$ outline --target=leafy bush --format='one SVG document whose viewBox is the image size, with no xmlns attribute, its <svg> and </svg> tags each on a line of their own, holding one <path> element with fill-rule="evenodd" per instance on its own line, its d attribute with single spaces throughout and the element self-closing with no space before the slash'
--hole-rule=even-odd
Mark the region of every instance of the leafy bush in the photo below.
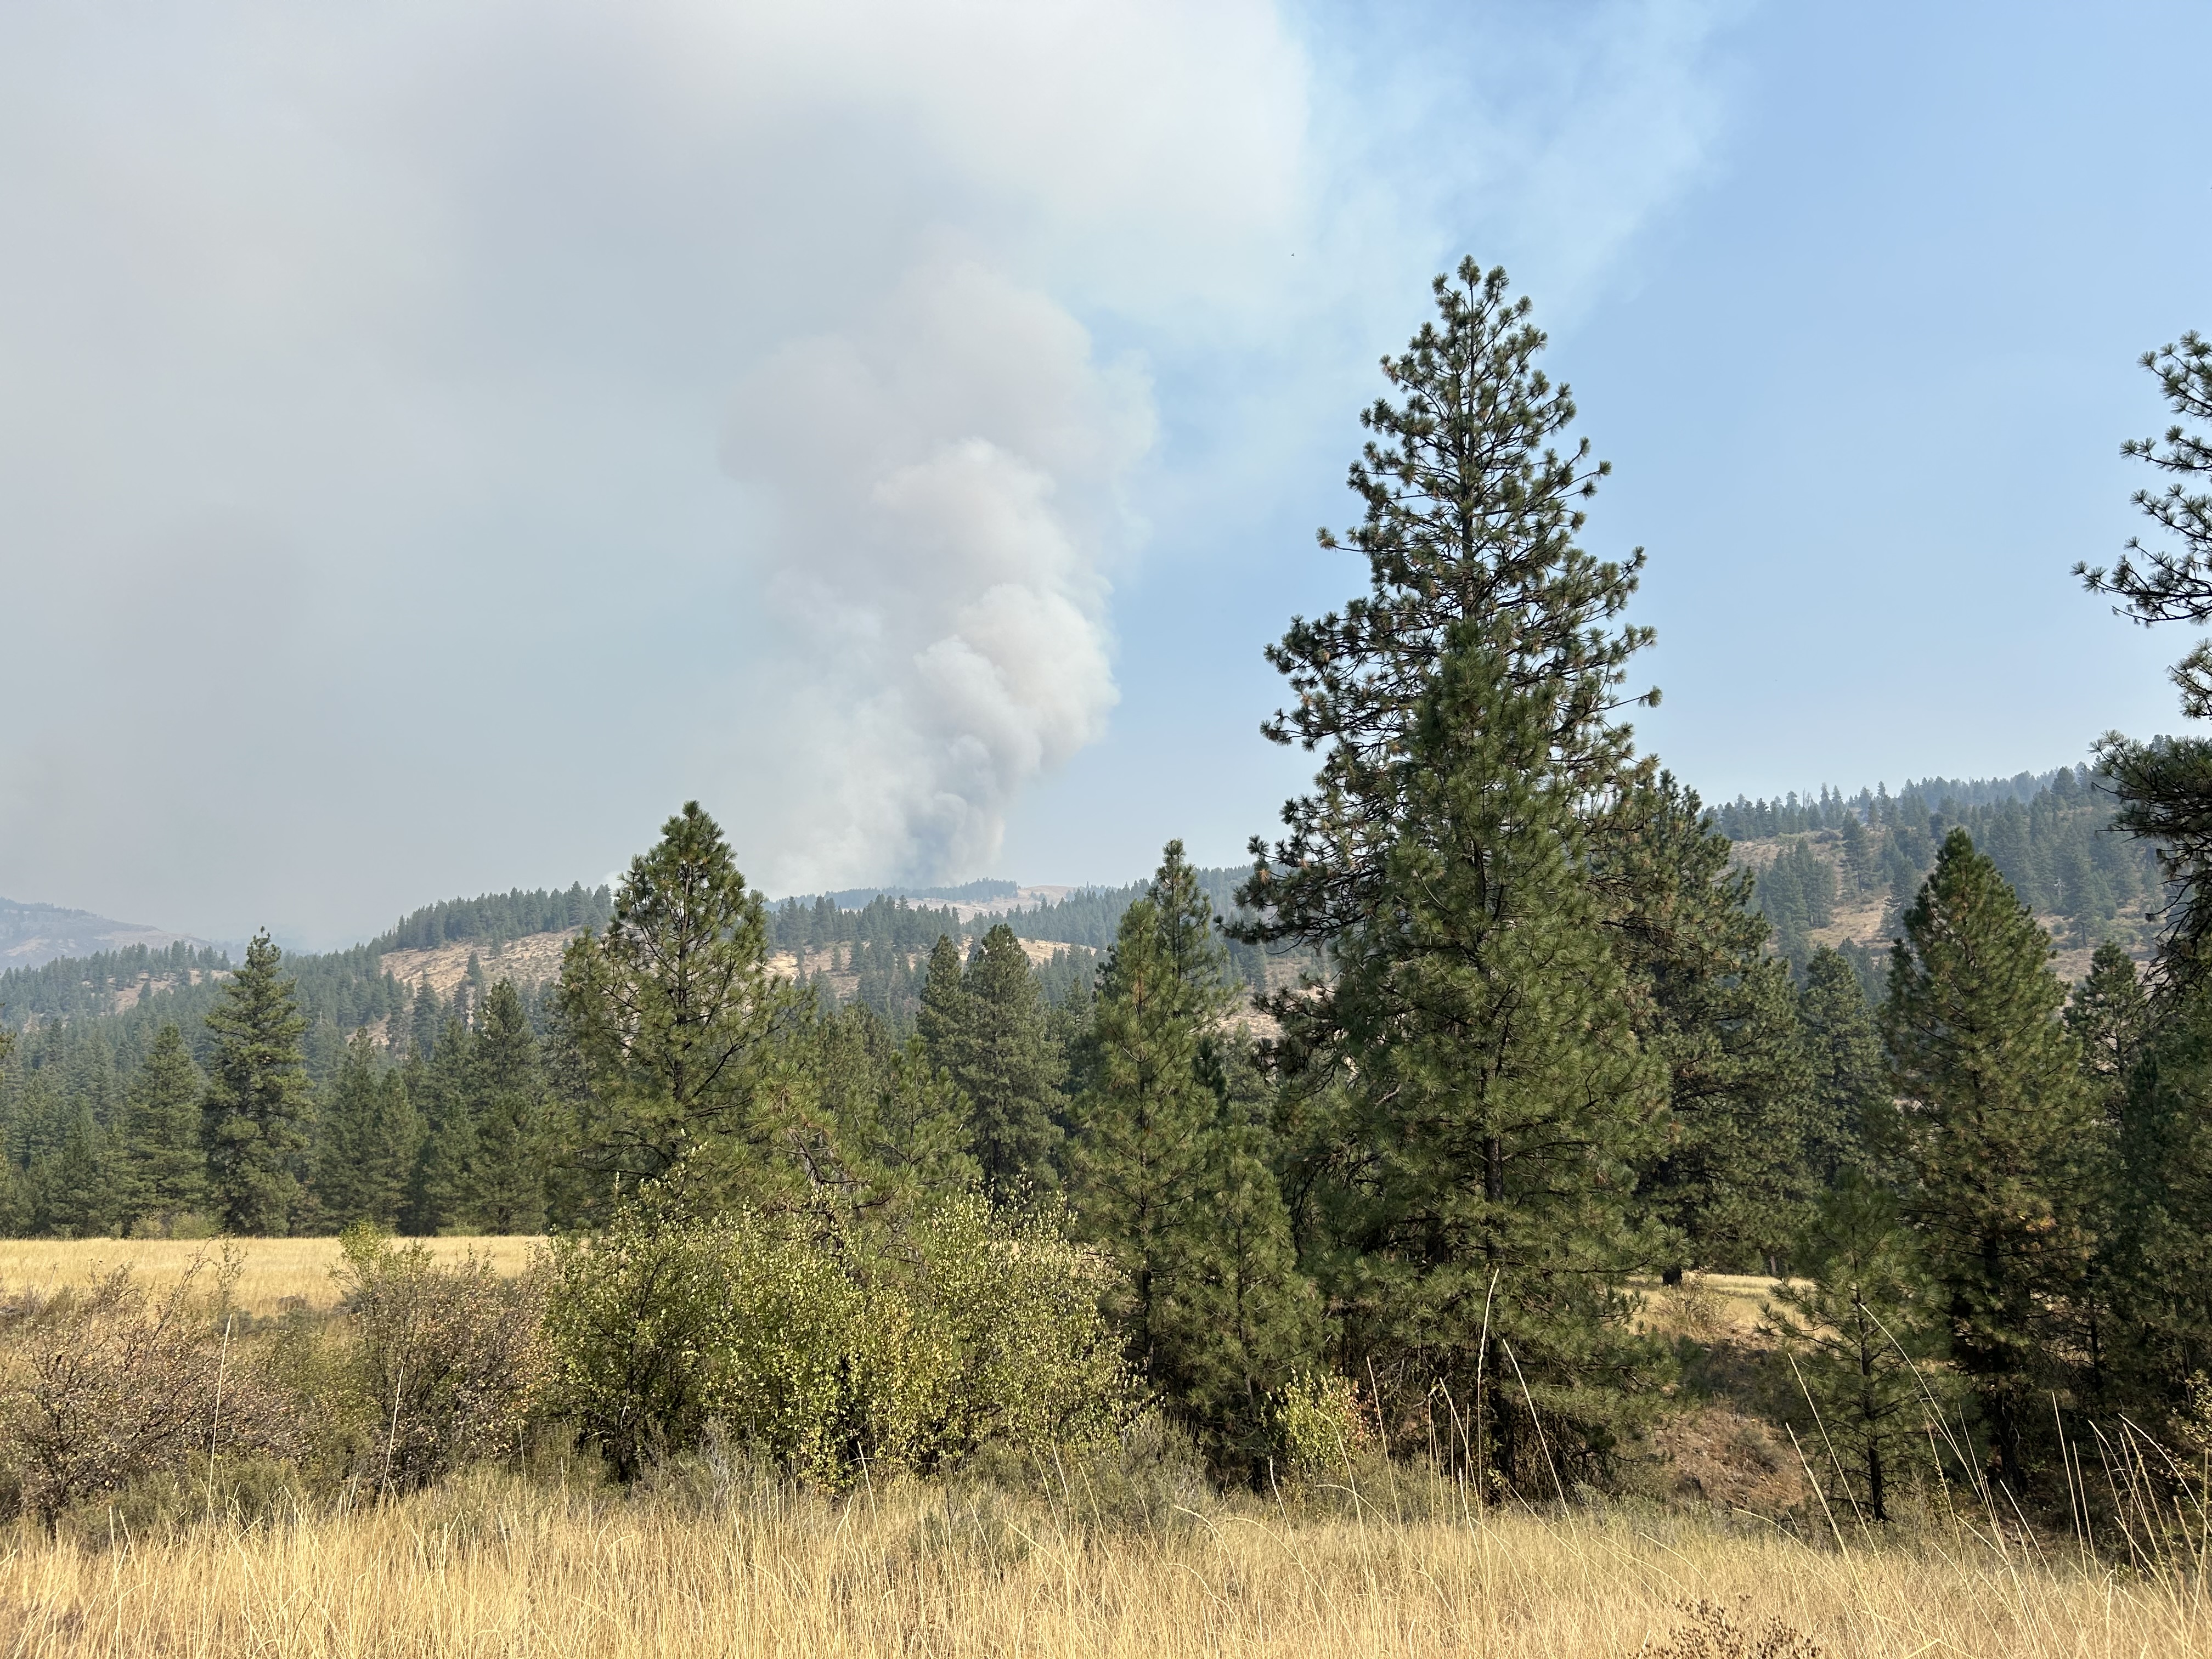
<svg viewBox="0 0 2212 1659">
<path fill-rule="evenodd" d="M 1292 1378 L 1277 1397 L 1277 1425 L 1284 1450 L 1285 1473 L 1293 1480 L 1304 1485 L 1345 1477 L 1355 1457 L 1369 1449 L 1374 1441 L 1355 1382 L 1331 1373 L 1309 1372 Z"/>
<path fill-rule="evenodd" d="M 177 1478 L 219 1455 L 286 1459 L 296 1455 L 302 1439 L 295 1402 L 214 1318 L 198 1291 L 204 1267 L 197 1261 L 175 1287 L 153 1297 L 122 1267 L 82 1289 L 69 1289 L 15 1310 L 0 1376 L 0 1444 L 21 1505 L 50 1522 L 75 1504 L 155 1477 Z M 228 1288 L 220 1279 L 214 1287 L 219 1302 Z"/>
<path fill-rule="evenodd" d="M 358 1225 L 342 1236 L 343 1307 L 358 1340 L 358 1379 L 379 1419 L 362 1474 L 403 1490 L 424 1484 L 470 1461 L 519 1445 L 522 1431 L 548 1380 L 551 1359 L 542 1338 L 548 1278 L 539 1265 L 509 1280 L 476 1258 L 442 1266 L 419 1241 L 399 1247 L 374 1228 Z"/>
<path fill-rule="evenodd" d="M 1105 1268 L 1044 1221 L 1015 1222 L 968 1197 L 880 1237 L 848 1230 L 815 1234 L 792 1219 L 745 1215 L 712 1221 L 669 1220 L 635 1206 L 604 1235 L 557 1245 L 549 1322 L 558 1374 L 554 1397 L 629 1480 L 655 1455 L 696 1447 L 714 1423 L 799 1478 L 836 1487 L 871 1470 L 930 1470 L 954 1464 L 986 1443 L 1038 1446 L 1110 1431 L 1128 1392 L 1113 1337 L 1097 1310 Z"/>
</svg>

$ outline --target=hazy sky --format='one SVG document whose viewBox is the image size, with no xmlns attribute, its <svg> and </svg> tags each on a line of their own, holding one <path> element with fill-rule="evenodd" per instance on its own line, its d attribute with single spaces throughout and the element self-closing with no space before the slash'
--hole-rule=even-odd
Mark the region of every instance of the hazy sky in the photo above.
<svg viewBox="0 0 2212 1659">
<path fill-rule="evenodd" d="M 1255 734 L 1277 692 L 1261 645 L 1362 582 L 1312 532 L 1354 515 L 1342 478 L 1378 359 L 1421 321 L 1429 276 L 1469 251 L 1529 292 L 1612 479 L 1589 526 L 1594 552 L 1650 550 L 1647 743 L 1709 796 L 2040 769 L 2081 756 L 2100 732 L 2173 727 L 2163 667 L 2187 641 L 2128 629 L 2067 575 L 2075 558 L 2108 559 L 2134 527 L 2120 441 L 2164 423 L 2136 353 L 2212 322 L 2212 172 L 2186 68 L 2212 49 L 2204 6 L 1531 3 L 1358 8 L 1312 3 L 388 3 L 374 7 L 14 0 L 0 31 L 0 893 L 233 939 L 263 923 L 300 943 L 342 943 L 436 896 L 605 876 L 694 795 L 724 819 L 749 876 L 774 892 L 899 878 L 1127 879 L 1180 834 L 1203 862 L 1232 861 L 1304 770 Z"/>
</svg>

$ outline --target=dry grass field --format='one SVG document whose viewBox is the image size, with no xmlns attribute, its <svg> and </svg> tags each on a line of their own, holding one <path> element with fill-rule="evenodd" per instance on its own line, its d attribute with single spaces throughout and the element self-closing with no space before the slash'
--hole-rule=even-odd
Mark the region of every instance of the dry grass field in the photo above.
<svg viewBox="0 0 2212 1659">
<path fill-rule="evenodd" d="M 337 1241 L 331 1237 L 233 1241 L 114 1240 L 0 1240 L 0 1297 L 81 1284 L 126 1265 L 139 1281 L 158 1292 L 173 1285 L 197 1259 L 210 1272 L 220 1266 L 226 1248 L 235 1254 L 240 1270 L 231 1299 L 239 1310 L 260 1317 L 276 1316 L 295 1306 L 319 1311 L 335 1307 L 340 1292 L 331 1272 L 341 1258 Z M 502 1273 L 518 1272 L 542 1240 L 526 1237 L 456 1237 L 428 1241 L 434 1253 L 450 1259 L 471 1255 L 489 1260 Z"/>
<path fill-rule="evenodd" d="M 1692 1659 L 1809 1659 L 1809 1656 L 2042 1656 L 2104 1659 L 2212 1652 L 2201 1574 L 2129 1575 L 1950 1528 L 1912 1545 L 1812 1547 L 1774 1532 L 1661 1512 L 1394 1520 L 1387 1495 L 1328 1514 L 1197 1496 L 1141 1519 L 1088 1513 L 1079 1482 L 1055 1502 L 921 1486 L 836 1501 L 769 1490 L 617 1496 L 606 1489 L 482 1475 L 380 1508 L 244 1528 L 223 1519 L 149 1539 L 57 1542 L 21 1529 L 0 1559 L 0 1650 L 11 1655 L 546 1656 L 1293 1656 L 1297 1659 L 1459 1655 L 1566 1659 L 1662 1653 Z M 1698 1621 L 1699 1601 L 1721 1609 L 1735 1635 Z"/>
</svg>

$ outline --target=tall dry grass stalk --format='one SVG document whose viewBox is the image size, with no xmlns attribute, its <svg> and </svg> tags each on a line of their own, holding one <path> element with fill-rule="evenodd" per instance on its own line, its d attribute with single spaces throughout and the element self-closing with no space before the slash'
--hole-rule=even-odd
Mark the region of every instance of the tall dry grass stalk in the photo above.
<svg viewBox="0 0 2212 1659">
<path fill-rule="evenodd" d="M 2212 1652 L 2212 1627 L 2197 1582 L 2185 1573 L 2122 1577 L 2079 1559 L 1996 1545 L 1960 1530 L 1948 1540 L 1880 1547 L 1810 1547 L 1778 1534 L 1654 1512 L 1394 1522 L 1363 1506 L 1336 1516 L 1206 1500 L 1136 1522 L 1087 1514 L 1079 1486 L 1055 1502 L 1016 1500 L 997 1492 L 909 1486 L 837 1502 L 762 1487 L 637 1498 L 480 1474 L 385 1507 L 243 1529 L 224 1520 L 99 1548 L 18 1531 L 0 1561 L 0 1650 L 14 1655 L 559 1656 L 784 1655 L 1290 1656 L 1307 1659 L 1455 1654 L 1583 1659 L 1656 1650 L 1691 1622 L 1685 1606 L 1699 1599 L 1730 1608 L 1738 1629 L 1796 1632 L 1830 1655 L 2143 1656 Z M 1682 1650 L 1747 1656 L 1763 1650 L 1748 1644 Z"/>
</svg>

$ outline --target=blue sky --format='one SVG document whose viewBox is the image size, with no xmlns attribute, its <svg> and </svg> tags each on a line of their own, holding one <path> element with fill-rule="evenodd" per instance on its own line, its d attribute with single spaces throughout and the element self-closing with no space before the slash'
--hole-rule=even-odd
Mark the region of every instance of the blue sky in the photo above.
<svg viewBox="0 0 2212 1659">
<path fill-rule="evenodd" d="M 692 795 L 725 818 L 748 872 L 772 890 L 902 878 L 1127 879 L 1177 834 L 1206 862 L 1234 860 L 1303 771 L 1255 736 L 1276 690 L 1259 653 L 1289 615 L 1340 601 L 1362 574 L 1312 539 L 1352 511 L 1341 479 L 1378 359 L 1419 324 L 1430 274 L 1470 252 L 1530 293 L 1597 451 L 1615 463 L 1587 543 L 1651 557 L 1638 617 L 1660 629 L 1644 741 L 1709 796 L 2048 768 L 2107 730 L 2171 730 L 2172 637 L 2130 629 L 2077 589 L 2072 562 L 2110 558 L 2134 527 L 2120 441 L 2164 422 L 2137 353 L 2212 321 L 2212 182 L 2181 70 L 2212 46 L 2204 8 L 1591 3 L 1380 8 L 1225 4 L 420 5 L 315 15 L 238 0 L 184 10 L 27 3 L 0 25 L 0 552 L 10 651 L 0 668 L 0 892 L 234 938 L 264 922 L 304 943 L 340 943 L 437 896 L 603 875 Z"/>
</svg>

